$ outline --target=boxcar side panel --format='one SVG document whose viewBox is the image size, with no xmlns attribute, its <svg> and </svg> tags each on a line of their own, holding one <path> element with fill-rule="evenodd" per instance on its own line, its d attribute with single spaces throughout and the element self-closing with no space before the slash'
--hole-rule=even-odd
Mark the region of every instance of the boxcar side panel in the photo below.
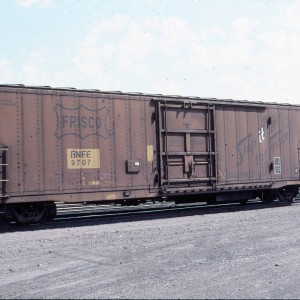
<svg viewBox="0 0 300 300">
<path fill-rule="evenodd" d="M 299 108 L 282 107 L 278 107 L 270 108 L 269 113 L 270 114 L 269 121 L 269 137 L 270 159 L 269 163 L 270 165 L 270 172 L 272 175 L 272 180 L 276 182 L 279 181 L 298 180 L 298 167 L 299 169 L 297 145 L 299 140 L 299 132 L 297 128 L 299 128 Z"/>
<path fill-rule="evenodd" d="M 288 117 L 289 121 L 289 145 L 287 141 L 284 141 L 285 144 L 287 144 L 288 149 L 286 150 L 289 157 L 290 165 L 291 167 L 289 171 L 290 171 L 290 175 L 293 179 L 298 180 L 300 180 L 300 161 L 299 163 L 300 157 L 300 129 L 299 131 L 300 125 L 300 119 L 299 117 L 300 111 L 299 109 L 291 108 L 293 109 L 289 109 L 289 113 Z M 291 145 L 290 147 L 288 146 Z"/>
<path fill-rule="evenodd" d="M 26 87 L 0 87 L 0 140 L 1 148 L 7 146 L 9 151 L 8 176 L 10 181 L 7 188 L 10 198 L 4 197 L 2 188 L 2 197 L 6 202 L 33 201 L 58 201 L 75 202 L 128 199 L 194 193 L 220 193 L 230 190 L 249 190 L 279 188 L 290 185 L 299 186 L 300 126 L 299 107 L 286 105 L 245 103 L 230 101 L 164 97 L 148 95 L 96 92 L 61 89 L 42 89 Z"/>
<path fill-rule="evenodd" d="M 298 109 L 280 105 L 268 105 L 264 108 L 240 107 L 229 107 L 219 106 L 216 111 L 217 140 L 218 156 L 218 184 L 225 185 L 231 185 L 243 183 L 253 186 L 255 184 L 268 183 L 275 186 L 284 186 L 288 180 L 298 180 L 299 176 L 298 148 L 299 138 L 298 130 L 299 126 Z"/>
<path fill-rule="evenodd" d="M 10 158 L 9 167 L 10 178 L 9 193 L 11 197 L 21 197 L 23 201 L 35 201 L 49 199 L 72 201 L 99 200 L 111 200 L 129 197 L 144 197 L 153 195 L 150 191 L 157 191 L 156 180 L 157 170 L 154 152 L 156 148 L 155 129 L 152 119 L 153 111 L 150 102 L 150 98 L 117 94 L 107 94 L 67 91 L 7 88 L 7 92 L 2 91 L 0 96 L 1 114 L 0 124 L 2 128 L 0 135 L 1 144 L 9 147 Z"/>
</svg>

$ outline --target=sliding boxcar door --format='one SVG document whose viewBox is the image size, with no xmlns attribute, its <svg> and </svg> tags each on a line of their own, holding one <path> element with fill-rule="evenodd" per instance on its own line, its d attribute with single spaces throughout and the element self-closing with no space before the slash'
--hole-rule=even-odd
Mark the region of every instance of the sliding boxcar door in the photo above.
<svg viewBox="0 0 300 300">
<path fill-rule="evenodd" d="M 164 100 L 156 102 L 156 110 L 157 130 L 159 145 L 160 175 L 160 184 L 163 191 L 174 188 L 193 188 L 196 186 L 212 185 L 216 180 L 216 163 L 214 119 L 214 106 L 203 103 L 180 101 L 165 101 Z"/>
</svg>

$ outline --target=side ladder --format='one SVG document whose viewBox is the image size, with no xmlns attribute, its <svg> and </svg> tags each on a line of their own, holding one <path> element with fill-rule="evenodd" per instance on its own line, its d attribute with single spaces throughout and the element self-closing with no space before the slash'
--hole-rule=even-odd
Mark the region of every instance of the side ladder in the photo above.
<svg viewBox="0 0 300 300">
<path fill-rule="evenodd" d="M 8 187 L 9 181 L 8 177 L 9 155 L 9 151 L 8 147 L 3 147 L 3 145 L 0 149 L 0 198 L 6 198 L 9 196 L 8 191 Z"/>
</svg>

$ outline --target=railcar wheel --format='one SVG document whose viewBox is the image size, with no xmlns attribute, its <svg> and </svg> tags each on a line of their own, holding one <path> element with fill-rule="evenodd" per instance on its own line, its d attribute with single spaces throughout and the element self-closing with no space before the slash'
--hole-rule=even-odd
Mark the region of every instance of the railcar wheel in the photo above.
<svg viewBox="0 0 300 300">
<path fill-rule="evenodd" d="M 12 206 L 12 217 L 15 222 L 19 224 L 25 224 L 36 223 L 40 221 L 44 213 L 44 206 L 38 203 L 23 203 L 21 204 L 16 204 Z"/>
<path fill-rule="evenodd" d="M 297 194 L 298 189 L 279 189 L 281 190 L 277 190 L 277 196 L 280 202 L 293 203 L 295 201 L 295 197 Z"/>
<path fill-rule="evenodd" d="M 19 224 L 26 224 L 37 223 L 41 222 L 44 223 L 51 222 L 54 218 L 56 214 L 56 208 L 55 203 L 52 202 L 48 203 L 27 203 L 15 204 L 11 206 L 12 217 L 15 222 Z"/>
<path fill-rule="evenodd" d="M 56 215 L 57 211 L 56 206 L 54 202 L 50 202 L 45 204 L 44 203 L 45 209 L 45 210 L 41 220 L 40 221 L 40 222 L 46 224 L 44 223 L 49 223 L 53 221 Z"/>
</svg>

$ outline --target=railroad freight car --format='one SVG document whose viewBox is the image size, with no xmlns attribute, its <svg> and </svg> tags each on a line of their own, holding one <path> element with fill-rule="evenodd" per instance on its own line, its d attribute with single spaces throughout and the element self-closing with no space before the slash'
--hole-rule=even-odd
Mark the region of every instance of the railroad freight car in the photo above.
<svg viewBox="0 0 300 300">
<path fill-rule="evenodd" d="M 169 199 L 181 195 L 191 196 L 198 195 L 199 200 L 209 201 L 244 200 L 259 197 L 267 203 L 277 198 L 292 203 L 300 185 L 299 170 L 300 136 L 300 106 L 270 103 L 214 99 L 115 92 L 104 92 L 97 90 L 79 90 L 68 88 L 34 87 L 19 85 L 0 85 L 0 188 L 1 212 L 12 217 L 19 223 L 46 221 L 52 220 L 56 213 L 55 202 L 76 203 L 128 203 L 150 199 Z"/>
</svg>

